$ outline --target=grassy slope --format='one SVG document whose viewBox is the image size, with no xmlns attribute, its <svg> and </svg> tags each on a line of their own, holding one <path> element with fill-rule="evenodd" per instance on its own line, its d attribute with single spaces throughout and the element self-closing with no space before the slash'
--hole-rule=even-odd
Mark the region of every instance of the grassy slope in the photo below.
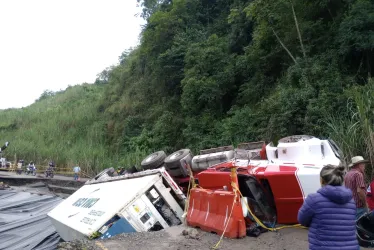
<svg viewBox="0 0 374 250">
<path fill-rule="evenodd" d="M 20 109 L 11 109 L 0 111 L 0 122 L 1 140 L 11 142 L 10 146 L 6 151 L 5 156 L 14 162 L 15 157 L 29 161 L 33 160 L 39 164 L 45 164 L 52 158 L 59 166 L 70 166 L 78 163 L 89 171 L 95 169 L 100 169 L 111 164 L 112 159 L 116 158 L 112 155 L 109 155 L 105 146 L 104 138 L 105 132 L 105 124 L 102 113 L 98 112 L 98 104 L 103 94 L 103 86 L 83 84 L 79 86 L 70 87 L 64 91 L 60 92 L 36 102 L 28 107 Z"/>
</svg>

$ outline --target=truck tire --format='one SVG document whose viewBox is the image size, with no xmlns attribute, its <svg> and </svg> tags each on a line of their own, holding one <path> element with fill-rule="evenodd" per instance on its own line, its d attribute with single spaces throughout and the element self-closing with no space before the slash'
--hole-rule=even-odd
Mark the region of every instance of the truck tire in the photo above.
<svg viewBox="0 0 374 250">
<path fill-rule="evenodd" d="M 164 161 L 166 170 L 168 171 L 171 176 L 176 177 L 181 176 L 185 177 L 188 176 L 188 172 L 184 165 L 180 160 L 185 159 L 187 163 L 191 166 L 191 161 L 193 156 L 190 150 L 191 149 L 182 149 L 173 153 L 167 157 Z"/>
<path fill-rule="evenodd" d="M 166 155 L 164 151 L 158 151 L 147 156 L 141 163 L 141 167 L 145 170 L 151 169 L 155 169 L 159 167 L 164 163 L 164 159 L 166 158 Z"/>
</svg>

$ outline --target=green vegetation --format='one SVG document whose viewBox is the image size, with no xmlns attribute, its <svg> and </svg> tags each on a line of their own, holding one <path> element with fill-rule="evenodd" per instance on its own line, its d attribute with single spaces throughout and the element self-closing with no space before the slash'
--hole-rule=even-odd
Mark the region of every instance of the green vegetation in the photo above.
<svg viewBox="0 0 374 250">
<path fill-rule="evenodd" d="M 100 114 L 97 111 L 97 102 L 102 98 L 103 86 L 93 86 L 86 84 L 81 86 L 69 87 L 65 92 L 55 93 L 46 91 L 34 104 L 29 107 L 21 109 L 12 109 L 6 110 L 1 112 L 0 128 L 3 140 L 9 140 L 11 145 L 6 152 L 7 155 L 12 161 L 15 154 L 18 159 L 24 159 L 28 161 L 34 161 L 38 163 L 47 163 L 51 158 L 59 165 L 70 165 L 79 163 L 88 166 L 92 166 L 104 163 L 107 159 L 107 151 L 104 140 L 105 132 L 105 122 L 100 118 Z"/>
<path fill-rule="evenodd" d="M 137 0 L 144 7 L 141 16 L 148 21 L 142 32 L 141 43 L 138 47 L 121 55 L 119 64 L 103 71 L 94 84 L 71 88 L 62 93 L 45 93 L 40 100 L 26 109 L 5 111 L 0 114 L 2 137 L 12 141 L 13 151 L 40 161 L 52 157 L 63 164 L 79 161 L 82 166 L 96 168 L 113 164 L 130 164 L 138 161 L 149 152 L 163 149 L 170 153 L 174 150 L 187 147 L 193 150 L 221 145 L 257 140 L 276 140 L 284 136 L 295 134 L 310 134 L 322 137 L 331 136 L 343 149 L 348 157 L 359 154 L 374 160 L 373 117 L 373 84 L 371 77 L 373 72 L 374 22 L 374 2 L 367 0 L 277 0 Z"/>
</svg>

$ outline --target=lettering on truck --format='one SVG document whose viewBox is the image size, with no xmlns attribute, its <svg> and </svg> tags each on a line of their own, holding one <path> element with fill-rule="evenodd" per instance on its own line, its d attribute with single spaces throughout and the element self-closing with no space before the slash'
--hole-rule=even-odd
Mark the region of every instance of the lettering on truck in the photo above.
<svg viewBox="0 0 374 250">
<path fill-rule="evenodd" d="M 87 214 L 90 215 L 97 216 L 98 217 L 102 216 L 105 212 L 104 211 L 100 211 L 92 210 Z"/>
<path fill-rule="evenodd" d="M 90 208 L 101 198 L 79 198 L 77 201 L 72 204 L 73 206 L 85 208 Z"/>
<path fill-rule="evenodd" d="M 85 217 L 79 222 L 82 222 L 89 225 L 93 225 L 95 223 L 96 219 Z"/>
</svg>

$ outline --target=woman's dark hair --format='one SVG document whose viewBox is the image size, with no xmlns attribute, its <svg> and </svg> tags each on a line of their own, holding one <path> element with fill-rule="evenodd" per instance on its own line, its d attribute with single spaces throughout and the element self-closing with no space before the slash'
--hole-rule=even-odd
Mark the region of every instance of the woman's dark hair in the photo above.
<svg viewBox="0 0 374 250">
<path fill-rule="evenodd" d="M 343 185 L 344 181 L 344 177 L 346 172 L 346 168 L 342 165 L 338 166 L 330 165 L 330 164 L 323 167 L 320 173 L 320 177 L 321 177 L 325 185 L 338 186 L 339 186 Z"/>
</svg>

